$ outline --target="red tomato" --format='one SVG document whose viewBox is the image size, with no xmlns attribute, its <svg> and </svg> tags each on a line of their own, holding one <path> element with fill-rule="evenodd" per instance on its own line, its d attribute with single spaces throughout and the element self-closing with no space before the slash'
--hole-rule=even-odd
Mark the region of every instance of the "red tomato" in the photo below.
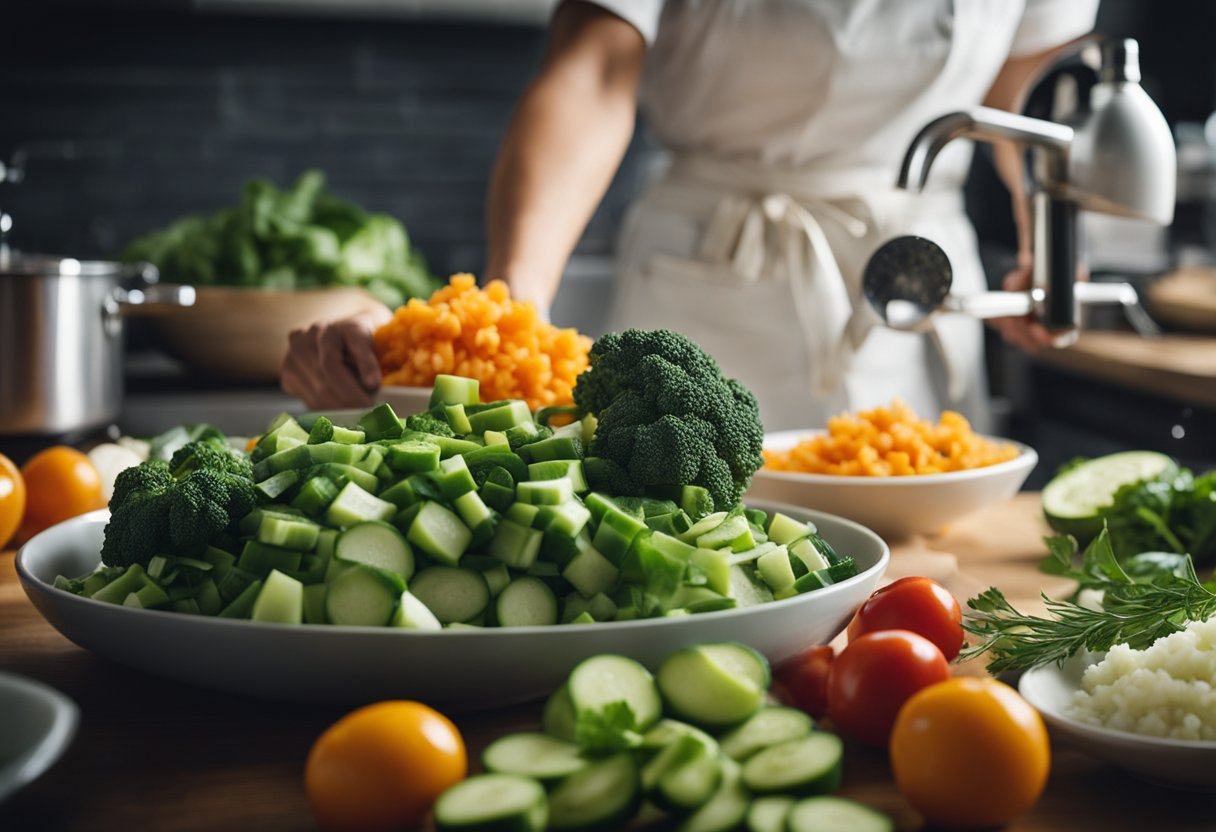
<svg viewBox="0 0 1216 832">
<path fill-rule="evenodd" d="M 950 667 L 939 649 L 929 639 L 905 630 L 885 630 L 863 635 L 849 643 L 832 664 L 828 682 L 828 712 L 835 725 L 844 733 L 869 745 L 885 746 L 900 709 L 911 696 L 930 685 L 950 678 Z"/>
<path fill-rule="evenodd" d="M 786 703 L 802 710 L 817 719 L 827 714 L 827 681 L 835 653 L 832 647 L 824 645 L 814 647 L 795 656 L 775 668 L 774 677 L 776 684 L 783 692 L 782 698 Z"/>
<path fill-rule="evenodd" d="M 950 592 L 932 579 L 921 577 L 905 577 L 877 590 L 859 609 L 848 627 L 848 637 L 851 641 L 867 633 L 892 629 L 908 630 L 926 638 L 937 646 L 947 661 L 953 660 L 958 654 L 963 643 L 964 635 L 960 605 Z"/>
</svg>

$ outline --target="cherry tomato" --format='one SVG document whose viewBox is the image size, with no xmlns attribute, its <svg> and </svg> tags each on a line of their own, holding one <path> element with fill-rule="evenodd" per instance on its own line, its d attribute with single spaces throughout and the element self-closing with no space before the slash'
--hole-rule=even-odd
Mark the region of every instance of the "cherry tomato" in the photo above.
<svg viewBox="0 0 1216 832">
<path fill-rule="evenodd" d="M 848 638 L 852 640 L 867 633 L 890 629 L 902 629 L 917 633 L 932 641 L 949 662 L 957 656 L 963 643 L 964 635 L 960 605 L 950 592 L 932 579 L 921 577 L 905 577 L 877 590 L 861 606 L 848 627 Z"/>
<path fill-rule="evenodd" d="M 788 704 L 800 709 L 818 719 L 827 713 L 827 681 L 835 653 L 832 647 L 824 645 L 811 648 L 782 663 L 774 671 L 775 686 L 783 693 L 780 698 Z"/>
<path fill-rule="evenodd" d="M 922 636 L 903 630 L 885 630 L 863 635 L 848 644 L 832 664 L 828 682 L 828 712 L 833 722 L 844 733 L 871 746 L 886 746 L 900 708 L 914 694 L 930 685 L 950 678 L 950 667 L 938 648 Z"/>
<path fill-rule="evenodd" d="M 990 678 L 958 677 L 924 689 L 909 699 L 899 714 L 890 740 L 890 759 L 896 783 L 909 802 L 935 826 L 973 828 L 1003 826 L 1031 808 L 1042 793 L 1051 767 L 1048 734 L 1039 713 L 1010 687 Z"/>
<path fill-rule="evenodd" d="M 4 547 L 21 524 L 27 499 L 25 482 L 18 467 L 6 456 L 0 453 L 0 548 Z"/>
<path fill-rule="evenodd" d="M 440 794 L 467 774 L 467 752 L 459 731 L 445 716 L 423 704 L 411 701 L 389 701 L 370 705 L 350 713 L 328 728 L 313 745 L 306 762 L 305 785 L 312 814 L 322 828 L 333 832 L 411 829 L 419 826 Z"/>
<path fill-rule="evenodd" d="M 20 536 L 26 538 L 62 521 L 86 512 L 105 507 L 100 475 L 87 455 L 67 446 L 54 446 L 41 451 L 29 459 L 20 470 L 26 485 L 26 510 Z"/>
</svg>

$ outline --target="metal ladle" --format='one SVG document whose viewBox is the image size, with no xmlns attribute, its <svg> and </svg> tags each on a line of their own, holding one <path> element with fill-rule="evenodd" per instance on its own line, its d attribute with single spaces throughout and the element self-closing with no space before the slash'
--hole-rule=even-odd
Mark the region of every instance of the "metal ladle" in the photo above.
<svg viewBox="0 0 1216 832">
<path fill-rule="evenodd" d="M 951 295 L 952 267 L 946 253 L 933 241 L 917 236 L 901 236 L 886 242 L 875 251 L 864 269 L 862 286 L 865 299 L 887 326 L 897 330 L 923 332 L 932 330 L 932 317 L 941 312 L 961 313 L 980 318 L 1027 315 L 1033 311 L 1038 290 L 1030 292 L 985 292 L 961 297 Z"/>
</svg>

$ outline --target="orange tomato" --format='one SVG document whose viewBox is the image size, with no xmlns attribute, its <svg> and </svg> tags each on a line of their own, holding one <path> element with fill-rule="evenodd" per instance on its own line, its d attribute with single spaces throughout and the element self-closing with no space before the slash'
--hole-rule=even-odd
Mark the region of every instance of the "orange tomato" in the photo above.
<svg viewBox="0 0 1216 832">
<path fill-rule="evenodd" d="M 345 716 L 324 732 L 313 745 L 306 763 L 305 784 L 311 811 L 321 828 L 335 832 L 347 830 L 399 830 L 413 828 L 422 822 L 437 797 L 447 788 L 464 778 L 467 772 L 467 755 L 463 739 L 454 725 L 445 716 L 423 704 L 411 701 L 387 701 L 364 707 Z"/>
<path fill-rule="evenodd" d="M 935 826 L 958 828 L 1002 826 L 1029 810 L 1041 795 L 1050 770 L 1050 751 L 1047 731 L 1040 714 L 1010 687 L 991 678 L 958 677 L 926 688 L 909 699 L 900 712 L 890 739 L 890 759 L 897 786 L 916 810 Z"/>
<path fill-rule="evenodd" d="M 26 510 L 22 530 L 22 537 L 28 537 L 64 520 L 105 506 L 100 475 L 87 455 L 67 446 L 54 446 L 41 451 L 29 459 L 20 469 L 26 485 Z"/>
<path fill-rule="evenodd" d="M 7 456 L 0 454 L 0 549 L 5 546 L 20 525 L 23 517 L 26 503 L 26 488 L 24 480 L 19 469 Z"/>
</svg>

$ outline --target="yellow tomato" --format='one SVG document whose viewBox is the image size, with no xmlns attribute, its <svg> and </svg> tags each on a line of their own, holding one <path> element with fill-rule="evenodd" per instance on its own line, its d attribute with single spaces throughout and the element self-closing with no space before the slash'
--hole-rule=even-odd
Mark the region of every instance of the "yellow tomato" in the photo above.
<svg viewBox="0 0 1216 832">
<path fill-rule="evenodd" d="M 305 784 L 311 811 L 321 827 L 332 832 L 410 829 L 422 822 L 438 795 L 467 775 L 467 756 L 463 739 L 454 725 L 443 715 L 420 702 L 390 701 L 370 705 L 348 714 L 325 731 L 313 745 L 306 763 Z"/>
<path fill-rule="evenodd" d="M 19 469 L 7 456 L 0 454 L 0 548 L 4 547 L 21 524 L 26 504 L 26 489 L 24 480 Z"/>
<path fill-rule="evenodd" d="M 934 825 L 955 828 L 973 828 L 1003 825 L 1032 808 L 1045 787 L 1051 763 L 1047 731 L 1039 713 L 1010 687 L 990 678 L 958 677 L 927 687 L 910 698 L 900 711 L 890 741 L 890 758 L 897 785 L 910 803 Z"/>
<path fill-rule="evenodd" d="M 26 506 L 25 519 L 22 525 L 22 537 L 28 537 L 64 520 L 105 506 L 100 475 L 87 455 L 67 446 L 54 446 L 37 453 L 22 466 L 21 473 L 26 483 Z"/>
</svg>

